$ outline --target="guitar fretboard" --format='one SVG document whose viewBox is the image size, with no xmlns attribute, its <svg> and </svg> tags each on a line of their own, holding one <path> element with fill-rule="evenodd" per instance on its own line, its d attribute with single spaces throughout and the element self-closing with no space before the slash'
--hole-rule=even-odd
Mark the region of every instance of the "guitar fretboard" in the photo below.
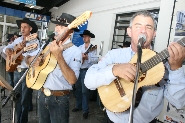
<svg viewBox="0 0 185 123">
<path fill-rule="evenodd" d="M 93 46 L 92 43 L 87 50 L 84 54 L 84 55 L 88 54 L 90 50 Z"/>
<path fill-rule="evenodd" d="M 165 49 L 148 60 L 141 64 L 141 70 L 143 73 L 147 71 L 156 65 L 164 60 L 169 57 L 169 53 L 167 48 Z M 177 43 L 184 47 L 185 45 L 185 37 L 181 39 L 182 40 L 177 41 Z"/>
</svg>

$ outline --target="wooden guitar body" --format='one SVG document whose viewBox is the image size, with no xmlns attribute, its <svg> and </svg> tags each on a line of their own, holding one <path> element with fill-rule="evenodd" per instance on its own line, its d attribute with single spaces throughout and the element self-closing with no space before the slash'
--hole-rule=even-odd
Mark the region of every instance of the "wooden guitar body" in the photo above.
<svg viewBox="0 0 185 123">
<path fill-rule="evenodd" d="M 98 92 L 100 96 L 102 102 L 106 109 L 113 112 L 121 112 L 126 111 L 130 107 L 132 99 L 134 83 L 126 80 L 122 78 L 119 79 L 125 93 L 125 95 L 121 97 L 121 96 L 118 90 L 114 81 L 109 85 L 105 86 L 102 86 L 98 88 Z M 154 85 L 156 84 L 163 78 L 165 70 L 164 64 L 161 62 L 155 66 L 147 71 L 145 76 L 143 73 L 140 77 L 139 83 L 138 84 L 138 88 L 137 90 L 141 87 L 145 86 Z M 153 51 L 148 49 L 143 49 L 142 59 L 141 61 L 142 63 L 146 61 L 152 57 L 156 55 L 157 54 Z M 133 64 L 137 62 L 137 55 L 136 53 L 129 63 L 131 63 Z"/>
<path fill-rule="evenodd" d="M 44 64 L 42 65 L 34 68 L 30 68 L 26 76 L 26 83 L 28 88 L 30 88 L 38 90 L 42 87 L 46 80 L 48 75 L 54 70 L 57 65 L 57 61 L 54 56 L 50 53 L 45 57 Z M 48 51 L 49 47 L 48 45 L 42 52 L 42 54 L 44 54 Z"/>
<path fill-rule="evenodd" d="M 13 60 L 13 56 L 17 54 L 20 50 L 16 51 L 15 50 L 13 54 L 9 56 L 7 54 L 6 59 L 6 71 L 11 72 L 15 71 L 16 70 L 18 65 L 20 65 L 24 57 L 22 56 L 24 55 L 20 55 L 16 60 Z"/>
</svg>

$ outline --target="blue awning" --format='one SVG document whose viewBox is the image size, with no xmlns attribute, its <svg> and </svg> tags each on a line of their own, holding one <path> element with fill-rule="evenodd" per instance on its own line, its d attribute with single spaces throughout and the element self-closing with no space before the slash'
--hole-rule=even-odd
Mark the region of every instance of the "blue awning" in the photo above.
<svg viewBox="0 0 185 123">
<path fill-rule="evenodd" d="M 9 16 L 13 16 L 21 18 L 29 18 L 30 20 L 34 20 L 44 22 L 49 22 L 50 18 L 50 16 L 43 15 L 29 12 L 17 10 L 13 9 L 0 6 L 0 14 L 9 15 Z"/>
</svg>

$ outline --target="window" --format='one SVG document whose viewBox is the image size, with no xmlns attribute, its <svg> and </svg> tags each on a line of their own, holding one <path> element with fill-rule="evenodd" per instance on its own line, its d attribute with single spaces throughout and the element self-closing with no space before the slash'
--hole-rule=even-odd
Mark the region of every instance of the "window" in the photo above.
<svg viewBox="0 0 185 123">
<path fill-rule="evenodd" d="M 23 18 L 13 17 L 15 16 L 10 16 L 6 15 L 6 23 L 9 23 L 16 24 L 16 20 L 21 20 Z"/>
<path fill-rule="evenodd" d="M 4 15 L 0 14 L 0 22 L 4 22 Z"/>
<path fill-rule="evenodd" d="M 115 49 L 125 47 L 129 47 L 130 45 L 131 38 L 127 35 L 127 28 L 129 27 L 130 21 L 130 20 L 132 16 L 135 12 L 131 12 L 133 13 L 129 13 L 117 14 L 116 17 L 114 31 L 112 43 L 112 48 L 110 49 Z M 157 25 L 158 17 L 159 9 L 155 9 L 157 10 L 147 10 L 149 11 L 153 14 L 156 21 L 156 25 Z M 154 41 L 152 41 L 152 48 L 154 44 Z"/>
</svg>

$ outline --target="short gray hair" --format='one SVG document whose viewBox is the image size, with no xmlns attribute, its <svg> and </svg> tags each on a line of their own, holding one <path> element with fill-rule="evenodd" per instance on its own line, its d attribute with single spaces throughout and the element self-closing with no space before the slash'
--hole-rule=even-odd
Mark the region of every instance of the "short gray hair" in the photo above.
<svg viewBox="0 0 185 123">
<path fill-rule="evenodd" d="M 141 15 L 145 17 L 149 17 L 153 20 L 154 24 L 154 29 L 155 31 L 157 27 L 156 23 L 157 25 L 155 18 L 154 20 L 154 15 L 148 11 L 145 10 L 137 12 L 134 14 L 133 15 L 131 18 L 129 27 L 132 27 L 133 19 L 134 21 L 135 17 Z"/>
</svg>

